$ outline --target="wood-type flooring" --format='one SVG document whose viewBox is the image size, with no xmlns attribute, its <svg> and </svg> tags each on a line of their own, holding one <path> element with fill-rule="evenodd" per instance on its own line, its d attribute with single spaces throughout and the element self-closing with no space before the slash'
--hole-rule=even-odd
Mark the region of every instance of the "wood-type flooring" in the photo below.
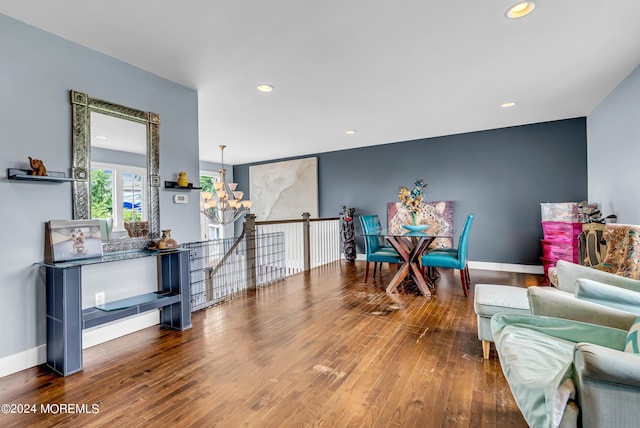
<svg viewBox="0 0 640 428">
<path fill-rule="evenodd" d="M 385 264 L 383 275 L 363 284 L 364 263 L 349 264 L 343 261 L 324 266 L 193 314 L 193 329 L 182 332 L 153 327 L 83 350 L 84 371 L 64 378 L 52 374 L 40 366 L 0 378 L 0 427 L 44 426 L 219 427 L 527 427 L 505 381 L 493 346 L 489 360 L 483 360 L 473 307 L 473 286 L 477 283 L 509 284 L 522 287 L 544 283 L 542 275 L 471 270 L 472 287 L 468 298 L 463 297 L 458 273 L 444 269 L 433 297 L 412 294 L 408 288 L 389 295 L 383 290 L 393 274 Z"/>
</svg>

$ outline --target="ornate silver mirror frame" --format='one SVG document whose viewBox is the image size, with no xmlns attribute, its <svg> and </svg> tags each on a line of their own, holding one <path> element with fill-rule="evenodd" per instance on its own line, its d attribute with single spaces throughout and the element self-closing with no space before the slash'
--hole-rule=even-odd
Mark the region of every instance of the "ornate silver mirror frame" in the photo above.
<svg viewBox="0 0 640 428">
<path fill-rule="evenodd" d="M 77 181 L 73 181 L 73 219 L 91 219 L 90 198 L 91 126 L 90 115 L 92 111 L 123 119 L 145 124 L 147 131 L 147 160 L 148 206 L 149 236 L 144 238 L 132 238 L 108 241 L 103 242 L 103 250 L 107 252 L 122 251 L 144 248 L 150 239 L 160 238 L 159 191 L 160 186 L 159 165 L 159 134 L 160 116 L 155 113 L 142 111 L 91 97 L 84 93 L 72 90 L 71 94 L 72 116 L 72 177 Z"/>
</svg>

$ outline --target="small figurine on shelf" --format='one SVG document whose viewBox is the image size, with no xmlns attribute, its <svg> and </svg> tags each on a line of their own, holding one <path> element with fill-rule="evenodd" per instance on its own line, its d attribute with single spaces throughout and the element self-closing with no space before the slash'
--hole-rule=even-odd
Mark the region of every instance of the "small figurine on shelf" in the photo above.
<svg viewBox="0 0 640 428">
<path fill-rule="evenodd" d="M 181 187 L 187 187 L 190 185 L 189 184 L 186 172 L 182 171 L 183 172 L 179 172 L 177 181 L 177 185 Z"/>
<path fill-rule="evenodd" d="M 30 165 L 32 169 L 31 175 L 40 176 L 47 176 L 47 173 L 46 168 L 41 160 L 28 157 L 30 161 Z"/>
</svg>

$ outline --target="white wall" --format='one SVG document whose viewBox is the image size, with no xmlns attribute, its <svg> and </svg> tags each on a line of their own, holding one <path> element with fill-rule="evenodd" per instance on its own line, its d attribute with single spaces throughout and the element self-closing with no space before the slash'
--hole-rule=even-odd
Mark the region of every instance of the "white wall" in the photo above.
<svg viewBox="0 0 640 428">
<path fill-rule="evenodd" d="M 186 171 L 190 177 L 197 177 L 199 169 L 198 150 L 197 93 L 125 63 L 0 15 L 0 195 L 2 199 L 0 216 L 0 308 L 0 376 L 42 362 L 45 342 L 45 292 L 43 279 L 37 263 L 44 259 L 44 222 L 53 219 L 70 219 L 72 215 L 72 196 L 70 183 L 53 184 L 27 183 L 7 180 L 6 167 L 28 168 L 28 156 L 43 159 L 48 170 L 69 172 L 71 165 L 71 111 L 69 90 L 74 89 L 105 100 L 160 114 L 160 173 L 163 180 L 174 180 L 178 171 Z M 172 198 L 175 192 L 160 189 L 161 228 L 172 228 L 172 236 L 180 242 L 197 241 L 199 236 L 199 219 L 198 198 L 195 192 L 188 205 L 173 204 Z M 148 261 L 140 261 L 138 266 L 127 266 L 138 278 L 141 293 L 153 286 L 156 278 L 148 273 Z M 95 267 L 87 278 L 98 278 L 115 269 L 116 264 Z M 125 284 L 114 278 L 109 285 L 127 287 L 127 292 L 135 292 L 136 282 Z"/>
<path fill-rule="evenodd" d="M 640 85 L 640 67 L 637 67 L 587 118 L 588 158 L 588 191 L 589 201 L 600 202 L 604 215 L 614 214 L 618 216 L 618 223 L 640 224 Z"/>
</svg>

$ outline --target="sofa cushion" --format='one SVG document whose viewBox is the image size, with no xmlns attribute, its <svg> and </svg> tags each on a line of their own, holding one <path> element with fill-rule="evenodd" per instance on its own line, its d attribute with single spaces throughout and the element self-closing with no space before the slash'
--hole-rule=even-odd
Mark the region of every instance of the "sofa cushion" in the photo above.
<svg viewBox="0 0 640 428">
<path fill-rule="evenodd" d="M 638 318 L 632 326 L 629 331 L 625 343 L 625 347 L 624 351 L 629 353 L 640 354 L 639 333 L 640 335 L 640 318 Z"/>
<path fill-rule="evenodd" d="M 640 292 L 629 290 L 623 288 L 589 279 L 579 278 L 576 281 L 575 296 L 580 299 L 640 315 Z"/>
<path fill-rule="evenodd" d="M 482 284 L 477 284 L 475 289 L 474 304 L 475 311 L 479 316 L 490 317 L 497 313 L 506 312 L 528 314 L 530 313 L 528 297 L 526 288 L 506 285 Z"/>
<path fill-rule="evenodd" d="M 559 394 L 559 388 L 567 378 L 571 378 L 573 373 L 572 368 L 574 342 L 551 337 L 539 331 L 509 325 L 504 327 L 498 337 L 494 336 L 497 346 L 500 350 L 499 355 L 502 368 L 518 406 L 530 427 L 558 427 L 559 421 L 555 415 L 562 415 L 570 394 Z"/>
</svg>

